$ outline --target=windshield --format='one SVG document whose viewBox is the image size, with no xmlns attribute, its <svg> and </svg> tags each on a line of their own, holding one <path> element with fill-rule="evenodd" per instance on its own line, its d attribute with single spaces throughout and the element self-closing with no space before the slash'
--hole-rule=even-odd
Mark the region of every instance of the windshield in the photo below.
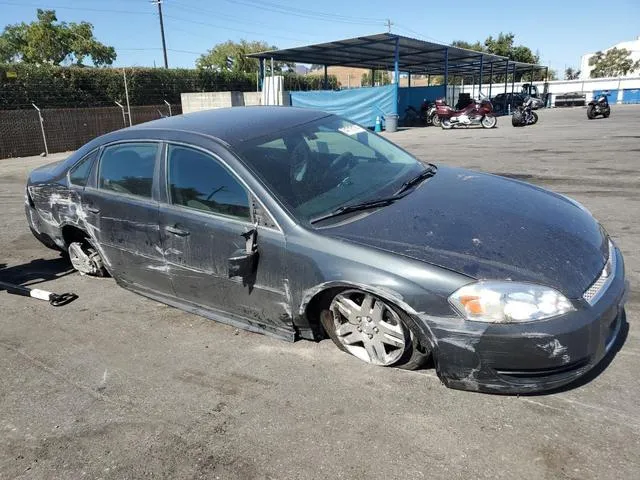
<svg viewBox="0 0 640 480">
<path fill-rule="evenodd" d="M 331 116 L 243 144 L 237 149 L 240 155 L 248 165 L 297 218 L 306 221 L 346 205 L 393 195 L 403 183 L 426 168 L 408 153 L 384 139 L 355 124 L 335 116 Z"/>
</svg>

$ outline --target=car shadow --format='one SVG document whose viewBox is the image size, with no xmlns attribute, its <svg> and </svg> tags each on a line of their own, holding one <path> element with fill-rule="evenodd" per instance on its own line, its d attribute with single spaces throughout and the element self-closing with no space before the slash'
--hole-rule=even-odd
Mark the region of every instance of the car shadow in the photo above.
<svg viewBox="0 0 640 480">
<path fill-rule="evenodd" d="M 8 283 L 20 285 L 26 287 L 30 287 L 37 284 L 61 278 L 75 272 L 69 261 L 66 257 L 60 256 L 59 258 L 51 259 L 36 259 L 24 264 L 7 267 L 5 263 L 0 263 L 0 281 Z M 5 289 L 0 286 L 0 291 Z"/>
<path fill-rule="evenodd" d="M 589 383 L 599 376 L 605 370 L 606 370 L 625 343 L 627 339 L 629 331 L 629 324 L 626 319 L 626 311 L 623 310 L 620 329 L 619 333 L 614 343 L 608 353 L 603 357 L 601 361 L 585 374 L 572 382 L 557 388 L 540 392 L 535 392 L 520 394 L 520 396 L 542 396 L 560 393 L 576 389 Z"/>
</svg>

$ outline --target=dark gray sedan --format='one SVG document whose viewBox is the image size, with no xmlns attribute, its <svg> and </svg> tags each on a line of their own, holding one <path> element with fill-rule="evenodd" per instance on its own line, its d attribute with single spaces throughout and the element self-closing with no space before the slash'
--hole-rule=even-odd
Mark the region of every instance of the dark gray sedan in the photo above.
<svg viewBox="0 0 640 480">
<path fill-rule="evenodd" d="M 591 214 L 575 201 L 528 184 L 496 176 L 441 166 L 425 165 L 387 140 L 339 117 L 316 111 L 290 108 L 253 107 L 216 110 L 158 120 L 96 138 L 62 162 L 37 169 L 30 174 L 26 195 L 26 212 L 32 232 L 44 245 L 67 252 L 74 267 L 84 274 L 113 277 L 119 285 L 158 301 L 229 324 L 289 340 L 331 338 L 339 348 L 372 365 L 418 368 L 431 356 L 440 379 L 449 387 L 494 392 L 527 392 L 554 388 L 574 380 L 596 365 L 613 345 L 624 320 L 625 275 L 621 253 Z"/>
</svg>

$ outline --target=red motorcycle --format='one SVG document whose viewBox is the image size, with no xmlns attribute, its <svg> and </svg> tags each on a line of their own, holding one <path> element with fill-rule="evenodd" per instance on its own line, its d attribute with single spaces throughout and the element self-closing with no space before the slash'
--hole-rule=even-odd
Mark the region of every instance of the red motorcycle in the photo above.
<svg viewBox="0 0 640 480">
<path fill-rule="evenodd" d="M 450 129 L 455 126 L 464 125 L 462 126 L 481 125 L 485 128 L 494 128 L 497 124 L 497 119 L 493 113 L 493 107 L 491 103 L 488 99 L 483 99 L 479 102 L 473 101 L 459 110 L 455 110 L 447 104 L 443 98 L 436 101 L 436 111 L 441 121 L 441 127 L 444 129 Z"/>
</svg>

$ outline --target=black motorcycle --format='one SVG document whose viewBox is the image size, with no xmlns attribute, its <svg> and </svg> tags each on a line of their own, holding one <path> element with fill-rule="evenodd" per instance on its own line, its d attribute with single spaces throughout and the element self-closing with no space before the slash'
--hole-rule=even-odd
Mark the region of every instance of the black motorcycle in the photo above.
<svg viewBox="0 0 640 480">
<path fill-rule="evenodd" d="M 593 119 L 600 115 L 607 119 L 610 115 L 610 108 L 608 100 L 608 93 L 602 93 L 588 103 L 587 111 L 587 115 L 588 119 Z"/>
<path fill-rule="evenodd" d="M 402 120 L 404 126 L 416 126 L 420 125 L 424 126 L 433 125 L 439 128 L 440 124 L 440 120 L 436 113 L 435 102 L 430 102 L 425 99 L 419 110 L 412 106 L 408 106 L 405 110 L 405 114 Z"/>
<path fill-rule="evenodd" d="M 522 127 L 528 125 L 532 125 L 538 122 L 538 117 L 537 113 L 533 111 L 533 101 L 532 97 L 526 97 L 522 105 L 516 107 L 512 115 L 512 125 L 515 127 Z"/>
</svg>

